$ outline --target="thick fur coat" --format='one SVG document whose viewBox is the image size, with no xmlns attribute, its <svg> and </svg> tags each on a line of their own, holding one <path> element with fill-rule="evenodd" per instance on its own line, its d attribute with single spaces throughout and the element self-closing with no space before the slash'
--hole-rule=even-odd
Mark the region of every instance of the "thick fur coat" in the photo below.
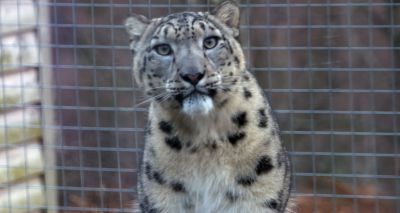
<svg viewBox="0 0 400 213">
<path fill-rule="evenodd" d="M 235 3 L 228 1 L 220 4 L 212 14 L 199 12 L 189 12 L 179 13 L 151 20 L 139 15 L 128 18 L 125 24 L 131 40 L 130 47 L 133 53 L 133 73 L 138 84 L 143 87 L 151 102 L 149 110 L 149 123 L 146 135 L 146 142 L 138 189 L 141 212 L 148 213 L 160 212 L 165 213 L 203 213 L 224 212 L 228 213 L 259 212 L 285 212 L 290 192 L 290 169 L 288 157 L 280 139 L 278 126 L 272 116 L 270 106 L 261 89 L 252 75 L 245 67 L 245 59 L 240 45 L 237 41 L 239 20 L 239 8 Z"/>
</svg>

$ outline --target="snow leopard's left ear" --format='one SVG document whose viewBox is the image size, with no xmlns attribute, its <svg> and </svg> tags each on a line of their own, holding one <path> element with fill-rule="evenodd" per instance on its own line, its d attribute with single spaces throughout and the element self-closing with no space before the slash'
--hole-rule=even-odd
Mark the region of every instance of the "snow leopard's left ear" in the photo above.
<svg viewBox="0 0 400 213">
<path fill-rule="evenodd" d="M 218 4 L 212 13 L 215 17 L 216 17 L 223 23 L 234 31 L 236 35 L 234 36 L 237 36 L 239 31 L 240 16 L 240 12 L 238 4 L 235 1 L 231 0 L 227 0 L 229 1 L 224 1 Z"/>
<path fill-rule="evenodd" d="M 133 14 L 125 20 L 125 27 L 130 39 L 132 43 L 136 43 L 141 37 L 144 32 L 150 23 L 150 20 L 145 17 L 146 16 L 135 14 Z"/>
</svg>

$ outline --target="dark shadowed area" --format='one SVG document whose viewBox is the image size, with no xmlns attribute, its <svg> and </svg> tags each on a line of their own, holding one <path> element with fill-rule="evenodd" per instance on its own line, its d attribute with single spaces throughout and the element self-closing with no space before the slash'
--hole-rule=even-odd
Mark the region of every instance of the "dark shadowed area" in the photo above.
<svg viewBox="0 0 400 213">
<path fill-rule="evenodd" d="M 351 0 L 264 0 L 250 1 L 241 0 L 242 16 L 241 39 L 248 62 L 249 67 L 267 93 L 280 125 L 282 138 L 290 152 L 293 166 L 295 195 L 298 202 L 297 212 L 400 212 L 400 206 L 400 59 L 400 0 L 371 0 L 367 1 Z M 156 0 L 54 0 L 50 3 L 52 14 L 51 18 L 54 73 L 54 85 L 56 89 L 57 121 L 60 128 L 57 144 L 60 210 L 67 212 L 126 212 L 135 199 L 136 173 L 144 141 L 143 133 L 146 122 L 146 105 L 136 105 L 145 99 L 140 89 L 133 84 L 131 72 L 131 54 L 128 48 L 128 38 L 122 25 L 125 18 L 133 12 L 155 17 L 189 9 L 206 10 L 217 1 L 173 0 L 166 1 Z"/>
</svg>

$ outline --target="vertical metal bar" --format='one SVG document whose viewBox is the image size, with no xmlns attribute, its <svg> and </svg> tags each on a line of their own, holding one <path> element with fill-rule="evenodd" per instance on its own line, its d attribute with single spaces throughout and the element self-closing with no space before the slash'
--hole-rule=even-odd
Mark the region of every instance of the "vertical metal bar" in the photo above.
<svg viewBox="0 0 400 213">
<path fill-rule="evenodd" d="M 20 84 L 21 86 L 17 89 L 20 89 L 21 98 L 21 102 L 22 118 L 22 130 L 23 138 L 27 138 L 27 127 L 26 110 L 27 108 L 24 100 L 25 100 L 24 94 L 23 83 L 23 74 L 20 72 L 18 73 L 19 77 Z M 26 201 L 25 205 L 17 206 L 17 208 L 19 207 L 24 208 L 28 210 L 30 210 L 30 206 L 29 187 L 30 189 L 29 183 L 27 183 L 24 188 L 25 188 L 25 193 Z M 17 20 L 17 26 L 16 26 L 18 31 L 21 30 L 21 19 L 20 21 L 21 14 L 20 10 L 21 6 L 21 4 L 20 0 L 17 0 L 17 1 L 13 3 L 16 4 Z M 23 148 L 24 168 L 24 173 L 27 174 L 28 169 L 27 158 L 28 160 L 28 155 L 26 147 L 26 144 L 22 144 Z M 23 66 L 23 64 L 22 57 L 19 57 L 16 65 L 17 69 L 21 70 Z M 20 44 L 23 42 L 17 42 L 18 54 L 22 54 L 23 45 L 29 45 L 27 44 Z M 22 40 L 22 36 L 18 34 L 17 33 L 18 40 Z"/>
<path fill-rule="evenodd" d="M 102 147 L 100 141 L 100 135 L 99 131 L 102 131 L 100 130 L 96 130 L 96 140 L 97 148 L 99 148 L 98 153 L 98 168 L 100 191 L 99 190 L 100 204 L 100 208 L 104 209 L 104 186 L 103 179 L 102 158 L 102 152 L 100 148 Z M 96 88 L 94 92 L 95 94 L 95 106 L 98 107 L 99 105 L 99 100 L 98 83 L 97 70 L 98 72 L 97 65 L 97 59 L 95 49 L 92 48 L 92 52 L 93 62 L 92 66 L 95 67 L 94 72 L 94 85 Z M 95 44 L 96 39 L 95 34 L 95 20 L 95 4 L 96 6 L 95 0 L 91 0 L 91 40 L 94 46 Z M 99 128 L 100 126 L 99 109 L 95 109 L 95 115 L 96 119 L 95 124 L 96 122 L 96 127 Z"/>
<path fill-rule="evenodd" d="M 7 119 L 8 121 L 7 116 L 3 116 L 4 120 L 0 121 L 1 122 L 4 129 L 5 134 L 4 135 L 4 141 L 5 141 L 4 145 L 6 149 L 11 147 L 8 138 L 9 140 L 8 128 L 9 130 Z M 11 188 L 8 184 L 3 184 L 5 185 L 8 198 L 7 202 L 6 207 L 11 208 Z M 0 77 L 2 85 L 2 94 L 1 94 L 4 98 L 6 97 L 6 93 L 5 91 L 7 87 L 5 84 L 5 79 Z M 10 163 L 10 154 L 8 150 L 6 150 L 5 153 L 5 158 L 6 168 Z M 0 10 L 0 34 L 2 34 L 3 28 L 2 11 L 4 10 Z M 11 180 L 10 169 L 7 169 L 6 176 L 7 174 L 7 180 Z M 0 41 L 0 52 L 4 51 L 3 41 Z M 3 105 L 4 109 L 9 109 L 6 107 L 8 107 L 6 102 L 3 102 L 2 106 Z M 0 62 L 0 70 L 4 70 L 4 64 Z M 4 2 L 0 2 L 0 4 L 4 4 Z"/>
<path fill-rule="evenodd" d="M 54 90 L 51 88 L 53 80 L 53 73 L 51 65 L 52 63 L 52 50 L 44 45 L 50 44 L 50 39 L 51 31 L 48 25 L 50 22 L 50 12 L 51 6 L 48 0 L 41 0 L 36 2 L 38 6 L 37 14 L 38 22 L 38 29 L 39 37 L 38 42 L 39 62 L 42 66 L 40 68 L 40 76 L 42 88 L 41 92 L 42 108 L 42 128 L 43 136 L 44 156 L 45 162 L 44 166 L 45 172 L 46 208 L 48 213 L 54 213 L 58 212 L 58 190 L 56 189 L 57 183 L 56 159 L 55 153 L 56 131 L 53 127 L 54 126 L 55 116 L 53 107 L 54 105 Z"/>
<path fill-rule="evenodd" d="M 349 72 L 348 70 L 349 88 L 350 93 L 349 104 L 349 110 L 352 112 L 354 111 L 354 101 L 352 71 L 352 59 L 353 61 L 352 52 L 352 43 L 351 39 L 353 38 L 352 27 L 352 10 L 353 8 L 351 0 L 347 0 L 346 12 L 347 26 L 348 24 L 347 32 L 348 48 L 347 46 L 348 54 L 348 64 Z M 355 158 L 354 156 L 351 157 L 352 161 L 352 174 L 353 176 L 352 181 L 353 192 L 354 194 L 357 190 L 356 188 L 357 184 L 357 180 L 355 176 L 356 167 Z M 354 127 L 354 123 L 353 119 L 354 119 L 353 113 L 351 113 L 350 114 L 350 132 L 354 133 L 355 132 Z M 354 155 L 355 153 L 355 141 L 354 134 L 352 134 L 351 137 L 351 151 Z M 353 203 L 355 203 L 355 212 L 358 212 L 358 200 L 357 200 Z"/>
<path fill-rule="evenodd" d="M 287 50 L 287 67 L 285 67 L 286 70 L 282 72 L 287 72 L 288 78 L 288 84 L 289 102 L 289 110 L 290 116 L 289 115 L 290 122 L 289 120 L 290 125 L 289 126 L 291 142 L 294 146 L 294 117 L 293 119 L 294 111 L 293 92 L 292 77 L 291 72 L 293 67 L 292 62 L 292 58 L 291 33 L 291 13 L 290 0 L 286 0 L 285 4 L 287 21 L 286 26 L 287 36 L 285 49 Z M 313 195 L 313 199 L 314 201 L 314 197 Z"/>
<path fill-rule="evenodd" d="M 141 148 L 138 141 L 139 141 L 138 132 L 133 132 L 133 136 L 134 144 L 135 148 L 137 149 Z M 141 153 L 137 152 L 135 154 L 136 166 L 137 170 L 135 171 L 139 171 L 140 169 L 140 164 L 141 158 L 139 154 Z M 133 125 L 136 129 L 138 127 L 137 116 L 137 112 L 134 106 L 133 113 Z M 132 92 L 132 95 L 133 103 L 136 104 L 138 99 L 134 89 L 130 91 Z M 129 6 L 130 4 L 129 10 L 131 14 L 132 12 L 132 8 L 134 5 L 134 3 L 132 3 L 132 0 L 129 0 Z M 135 79 L 133 78 L 133 74 L 131 74 L 132 82 L 132 87 L 137 87 L 137 85 L 135 83 Z M 136 177 L 138 176 L 136 172 Z M 136 196 L 135 199 L 137 199 Z M 136 186 L 138 185 L 137 183 Z"/>
<path fill-rule="evenodd" d="M 390 81 L 392 93 L 391 91 L 392 107 L 391 105 L 392 110 L 392 114 L 395 115 L 393 119 L 392 118 L 393 132 L 399 132 L 397 125 L 398 124 L 397 120 L 399 116 L 396 116 L 396 103 L 398 103 L 397 94 L 399 88 L 396 87 L 396 60 L 395 62 L 396 56 L 396 51 L 399 52 L 398 46 L 396 46 L 395 39 L 395 33 L 396 33 L 395 29 L 399 27 L 399 25 L 395 25 L 395 7 L 394 3 L 398 1 L 390 0 L 390 28 L 390 44 L 392 45 L 391 52 L 391 61 L 390 59 L 391 67 L 391 77 L 392 81 Z M 397 200 L 395 202 L 395 212 L 400 212 L 400 178 L 396 178 L 396 182 L 395 183 Z M 393 136 L 394 149 L 394 153 L 400 153 L 399 144 L 399 137 Z M 400 160 L 395 158 L 395 164 L 394 168 L 399 168 L 400 168 Z M 400 177 L 400 170 L 396 169 L 395 174 L 396 176 Z M 398 155 L 397 158 L 400 158 Z"/>
<path fill-rule="evenodd" d="M 111 63 L 112 69 L 112 87 L 113 95 L 114 117 L 114 123 L 116 126 L 115 137 L 116 145 L 119 149 L 120 148 L 119 131 L 119 127 L 118 116 L 117 116 L 119 113 L 118 109 L 117 94 L 117 85 L 116 81 L 117 77 L 115 72 L 117 72 L 116 68 L 115 67 L 115 60 L 116 56 L 115 51 L 114 45 L 115 47 L 115 37 L 114 28 L 111 28 L 111 54 L 112 59 Z M 118 189 L 123 189 L 122 188 L 121 169 L 120 155 L 120 152 L 116 151 L 117 156 L 118 182 Z M 110 20 L 111 24 L 114 24 L 114 11 L 113 0 L 109 0 L 110 16 Z M 119 198 L 119 210 L 123 212 L 122 194 L 121 190 L 119 190 L 118 194 Z"/>
<path fill-rule="evenodd" d="M 251 32 L 250 32 L 251 30 L 250 25 L 251 27 L 250 16 L 250 12 L 251 8 L 250 5 L 250 1 L 248 0 L 246 0 L 246 9 L 247 7 L 246 14 L 246 25 L 248 26 L 248 30 L 246 32 L 247 39 L 246 44 L 247 48 L 246 53 L 246 58 L 248 62 L 246 66 L 248 66 L 247 68 L 251 70 L 252 70 L 251 55 L 251 45 L 250 40 Z"/>
<path fill-rule="evenodd" d="M 73 0 L 71 4 L 72 16 L 72 35 L 74 48 L 73 49 L 73 64 L 77 68 L 74 68 L 74 80 L 76 108 L 77 120 L 77 126 L 82 128 L 81 121 L 80 96 L 79 81 L 79 76 L 78 71 L 79 73 L 78 67 L 77 69 L 78 63 L 79 65 L 78 58 L 78 54 L 77 50 L 79 43 L 77 37 L 77 28 L 78 22 L 77 24 L 76 14 L 77 4 L 76 0 Z M 84 181 L 85 176 L 85 172 L 83 168 L 84 166 L 83 159 L 83 155 L 82 148 L 78 150 L 79 165 L 80 185 L 81 187 L 85 187 L 85 179 Z M 82 133 L 80 129 L 80 128 L 76 130 L 78 134 L 78 143 L 79 147 L 82 147 L 82 136 L 81 138 Z M 84 190 L 80 190 L 80 199 L 84 199 L 85 195 L 85 191 Z"/>
<path fill-rule="evenodd" d="M 139 143 L 139 136 L 138 138 L 139 133 L 137 132 L 133 132 L 135 144 L 135 147 L 136 149 L 143 148 Z M 136 155 L 137 168 L 136 177 L 139 177 L 138 172 L 140 169 L 140 168 L 141 156 L 139 152 L 138 152 L 134 154 Z M 137 116 L 138 118 L 138 113 L 135 109 L 133 112 L 133 126 L 136 128 L 138 128 L 138 121 Z M 138 94 L 132 91 L 133 95 L 133 103 L 136 104 L 140 102 L 140 98 L 136 97 L 138 96 Z M 133 73 L 132 76 L 132 86 L 138 88 L 138 85 L 137 85 L 133 76 Z M 147 14 L 147 17 L 149 17 L 149 14 Z M 134 198 L 137 199 L 137 198 L 138 197 Z M 138 185 L 137 183 L 136 186 Z"/>
<path fill-rule="evenodd" d="M 334 156 L 335 148 L 334 138 L 333 131 L 334 122 L 333 107 L 333 99 L 332 95 L 333 89 L 332 80 L 333 82 L 332 73 L 333 71 L 331 70 L 332 66 L 332 50 L 331 52 L 332 43 L 331 39 L 335 38 L 332 34 L 331 29 L 331 1 L 327 0 L 326 8 L 327 12 L 326 16 L 327 26 L 326 24 L 327 32 L 327 42 L 326 40 L 327 48 L 328 67 L 329 95 L 329 107 L 330 137 L 329 135 L 330 141 L 330 145 L 331 157 L 330 162 L 332 170 L 331 173 L 331 181 L 333 208 L 333 212 L 337 212 L 336 193 L 336 177 L 335 175 L 336 171 L 335 154 Z"/>
<path fill-rule="evenodd" d="M 55 48 L 54 55 L 55 61 L 52 62 L 56 64 L 57 65 L 61 64 L 60 63 L 60 52 L 59 48 L 58 48 L 60 44 L 59 37 L 59 31 L 58 25 L 59 21 L 58 16 L 58 10 L 60 9 L 56 3 L 55 0 L 53 0 L 52 5 L 53 9 L 52 11 L 54 20 L 52 21 L 55 23 L 55 27 L 53 28 L 54 38 L 55 39 L 52 43 L 54 44 Z M 68 196 L 67 189 L 63 187 L 67 186 L 66 185 L 66 172 L 64 169 L 60 169 L 61 174 L 62 178 L 62 184 L 63 188 L 57 186 L 56 185 L 55 190 L 62 190 L 63 198 L 63 205 L 65 206 L 69 206 Z M 64 150 L 66 150 L 64 140 L 63 133 L 64 135 L 62 126 L 59 133 L 60 137 L 60 142 L 61 146 L 57 149 L 60 149 L 61 153 L 62 153 L 60 157 L 61 162 L 60 163 L 61 167 L 65 165 L 65 155 Z M 59 112 L 57 116 L 60 123 L 63 124 L 64 122 L 63 114 L 61 110 L 59 110 Z M 60 85 L 59 76 L 61 74 L 55 74 L 55 79 L 54 77 L 55 85 Z M 62 96 L 57 96 L 56 95 L 54 104 L 55 103 L 57 104 L 62 103 L 61 100 Z M 60 68 L 56 68 L 56 70 L 58 69 Z"/>
<path fill-rule="evenodd" d="M 311 159 L 312 157 L 312 171 L 314 174 L 317 172 L 316 169 L 316 160 L 315 149 L 316 151 L 315 142 L 315 135 L 314 118 L 315 120 L 314 113 L 314 94 L 313 96 L 314 85 L 313 83 L 315 75 L 312 69 L 309 73 L 308 76 L 309 84 L 310 106 L 310 129 L 312 154 Z M 311 29 L 310 29 L 312 25 L 310 0 L 308 0 L 307 3 L 308 4 L 306 9 L 307 11 L 307 46 L 308 44 L 307 53 L 308 59 L 307 64 L 308 62 L 308 68 L 312 68 L 313 67 L 313 63 L 312 52 L 311 48 L 313 45 L 313 43 L 311 39 Z M 316 201 L 317 195 L 317 186 L 316 184 L 317 180 L 315 175 L 314 176 L 313 174 L 312 178 L 313 206 L 314 211 L 317 211 Z"/>
<path fill-rule="evenodd" d="M 375 100 L 374 95 L 375 97 L 374 84 L 374 79 L 373 72 L 375 72 L 376 71 L 371 71 L 373 67 L 374 69 L 373 61 L 371 60 L 367 62 L 369 70 L 368 73 L 370 91 L 369 96 L 369 102 L 371 113 L 371 114 L 367 116 L 370 117 L 372 121 L 369 125 L 371 125 L 371 129 L 373 133 L 376 133 L 376 123 L 375 119 L 377 118 L 375 112 Z M 371 4 L 374 3 L 370 0 L 368 0 L 368 18 L 368 27 L 369 25 L 368 32 L 368 46 L 371 50 L 368 50 L 368 57 L 373 60 L 374 55 L 372 50 L 374 46 L 373 41 L 373 35 L 372 31 L 373 23 L 372 18 L 373 13 Z M 374 172 L 373 170 L 374 175 L 378 175 L 377 172 L 377 160 L 376 155 L 370 160 L 372 160 L 372 165 Z M 373 152 L 374 153 L 376 154 L 376 136 L 371 136 L 372 140 Z M 374 199 L 374 211 L 379 213 L 379 204 L 378 199 Z M 373 182 L 375 183 L 375 186 L 378 186 L 378 178 L 375 177 Z"/>
<path fill-rule="evenodd" d="M 148 9 L 147 7 L 148 11 L 148 16 L 149 18 L 153 18 L 152 14 L 151 5 L 151 0 L 148 0 Z"/>
<path fill-rule="evenodd" d="M 266 89 L 271 90 L 272 88 L 271 71 L 272 65 L 272 57 L 271 59 L 272 52 L 271 48 L 272 44 L 272 40 L 271 39 L 272 35 L 271 30 L 273 29 L 269 26 L 271 26 L 271 4 L 270 0 L 266 0 L 266 19 L 267 27 L 266 25 L 267 32 L 266 30 L 267 40 L 267 61 L 267 65 L 266 69 L 268 78 L 268 88 Z M 293 151 L 293 143 L 291 143 L 292 147 L 291 147 Z M 294 169 L 293 167 L 293 171 L 295 171 Z M 270 92 L 272 91 L 267 91 Z M 294 166 L 293 164 L 292 167 Z"/>
</svg>

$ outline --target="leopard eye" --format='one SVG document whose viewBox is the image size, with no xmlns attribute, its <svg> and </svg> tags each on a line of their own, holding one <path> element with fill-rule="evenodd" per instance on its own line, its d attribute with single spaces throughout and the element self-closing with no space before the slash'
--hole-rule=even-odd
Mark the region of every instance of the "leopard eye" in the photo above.
<svg viewBox="0 0 400 213">
<path fill-rule="evenodd" d="M 165 56 L 170 55 L 172 54 L 172 50 L 170 46 L 171 45 L 165 44 L 159 44 L 161 45 L 156 45 L 153 49 L 160 55 Z"/>
<path fill-rule="evenodd" d="M 211 49 L 215 47 L 216 47 L 216 46 L 218 43 L 219 38 L 215 36 L 211 36 L 213 37 L 209 37 L 205 39 L 204 39 L 203 43 L 203 47 L 206 49 Z"/>
</svg>

